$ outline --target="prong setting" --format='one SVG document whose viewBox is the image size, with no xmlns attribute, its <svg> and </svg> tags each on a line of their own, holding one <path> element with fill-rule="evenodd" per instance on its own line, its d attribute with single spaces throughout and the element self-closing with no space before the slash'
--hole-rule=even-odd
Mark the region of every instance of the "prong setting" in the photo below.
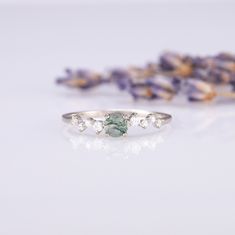
<svg viewBox="0 0 235 235">
<path fill-rule="evenodd" d="M 141 119 L 139 125 L 141 127 L 144 129 L 146 129 L 147 128 L 149 124 L 147 119 L 145 118 L 143 119 Z"/>
</svg>

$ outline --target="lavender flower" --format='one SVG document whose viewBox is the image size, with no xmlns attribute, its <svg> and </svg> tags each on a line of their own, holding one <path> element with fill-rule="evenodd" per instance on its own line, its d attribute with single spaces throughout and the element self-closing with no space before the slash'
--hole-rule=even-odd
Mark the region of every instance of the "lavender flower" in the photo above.
<svg viewBox="0 0 235 235">
<path fill-rule="evenodd" d="M 151 87 L 145 84 L 133 84 L 129 89 L 129 91 L 133 98 L 136 99 L 142 98 L 147 99 L 152 99 L 156 98 Z"/>
<path fill-rule="evenodd" d="M 65 70 L 66 74 L 64 77 L 60 78 L 57 79 L 57 83 L 65 85 L 69 87 L 73 87 L 77 88 L 86 89 L 96 86 L 100 84 L 104 81 L 101 75 L 97 73 L 91 72 L 87 70 L 81 70 L 73 71 L 69 69 Z"/>
<path fill-rule="evenodd" d="M 121 90 L 125 90 L 131 94 L 135 99 L 139 98 L 150 99 L 163 99 L 167 100 L 171 99 L 181 91 L 182 91 L 182 84 L 186 84 L 186 93 L 190 101 L 205 101 L 210 100 L 218 96 L 223 96 L 229 98 L 235 98 L 235 56 L 224 52 L 214 56 L 195 56 L 181 55 L 177 53 L 167 52 L 161 55 L 157 63 L 149 63 L 142 67 L 133 66 L 128 68 L 114 69 L 105 74 L 101 74 L 87 70 L 80 70 L 74 71 L 67 69 L 64 77 L 57 79 L 57 83 L 70 87 L 74 87 L 80 89 L 88 89 L 106 83 L 115 83 Z M 227 85 L 231 87 L 231 92 L 222 93 L 216 92 L 217 85 Z"/>
<path fill-rule="evenodd" d="M 160 75 L 159 76 L 155 76 L 150 78 L 145 79 L 147 80 L 146 83 L 153 87 L 154 87 L 171 92 L 175 94 L 179 91 L 180 85 L 180 80 L 178 78 L 172 77 L 174 78 L 168 77 L 164 77 Z"/>
<path fill-rule="evenodd" d="M 213 87 L 208 83 L 203 81 L 192 79 L 190 79 L 186 82 L 188 99 L 191 101 L 207 101 L 213 99 L 216 95 L 216 93 Z"/>
<path fill-rule="evenodd" d="M 109 76 L 109 80 L 117 84 L 118 87 L 122 90 L 126 89 L 130 86 L 131 80 L 129 73 L 127 71 L 120 69 L 114 69 L 116 70 L 111 70 Z"/>
<path fill-rule="evenodd" d="M 181 56 L 175 53 L 169 52 L 167 52 L 165 53 L 160 56 L 159 65 L 162 70 L 167 71 L 172 71 L 176 69 L 182 64 L 182 60 Z"/>
</svg>

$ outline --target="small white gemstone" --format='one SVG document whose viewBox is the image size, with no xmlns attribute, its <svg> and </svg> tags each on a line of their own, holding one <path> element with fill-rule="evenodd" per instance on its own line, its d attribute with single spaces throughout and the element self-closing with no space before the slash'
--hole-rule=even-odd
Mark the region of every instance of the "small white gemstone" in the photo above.
<svg viewBox="0 0 235 235">
<path fill-rule="evenodd" d="M 147 128 L 148 126 L 148 120 L 147 119 L 144 119 L 140 120 L 140 121 L 139 125 L 143 128 Z"/>
<path fill-rule="evenodd" d="M 154 125 L 156 128 L 160 128 L 163 124 L 163 120 L 159 119 L 157 119 L 154 124 Z"/>
<path fill-rule="evenodd" d="M 93 118 L 88 118 L 85 120 L 84 121 L 87 127 L 89 127 L 93 125 L 95 121 Z"/>
<path fill-rule="evenodd" d="M 139 117 L 138 119 L 137 114 L 133 113 L 129 118 L 128 120 L 128 124 L 131 126 L 138 126 L 139 122 Z"/>
<path fill-rule="evenodd" d="M 126 113 L 125 113 L 122 115 L 125 120 L 127 120 L 132 116 Z"/>
<path fill-rule="evenodd" d="M 73 125 L 77 125 L 79 121 L 80 117 L 78 115 L 74 114 L 73 116 L 72 114 L 71 123 Z"/>
<path fill-rule="evenodd" d="M 100 133 L 103 129 L 104 128 L 103 123 L 103 121 L 96 121 L 93 123 L 93 127 L 96 132 L 96 133 Z"/>
<path fill-rule="evenodd" d="M 87 127 L 84 121 L 80 121 L 82 122 L 79 122 L 77 126 L 79 131 L 81 132 L 85 130 Z"/>
<path fill-rule="evenodd" d="M 150 114 L 146 117 L 151 123 L 155 123 L 156 119 L 156 116 L 154 114 Z"/>
<path fill-rule="evenodd" d="M 105 119 L 106 119 L 110 117 L 110 115 L 111 114 L 107 113 L 104 115 Z"/>
</svg>

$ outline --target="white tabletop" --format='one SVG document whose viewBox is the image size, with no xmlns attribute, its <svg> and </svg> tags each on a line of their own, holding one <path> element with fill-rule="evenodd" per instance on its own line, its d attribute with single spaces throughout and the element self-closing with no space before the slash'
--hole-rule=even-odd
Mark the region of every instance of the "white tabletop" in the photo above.
<svg viewBox="0 0 235 235">
<path fill-rule="evenodd" d="M 222 51 L 235 52 L 234 14 L 235 6 L 230 4 L 216 5 L 206 4 L 150 5 L 59 6 L 36 7 L 24 6 L 0 8 L 0 58 L 1 66 L 0 101 L 1 111 L 0 134 L 0 235 L 78 235 L 133 235 L 141 234 L 182 235 L 199 235 L 220 234 L 233 235 L 235 231 L 235 156 L 234 152 L 235 140 L 235 101 L 218 100 L 208 104 L 194 104 L 186 102 L 183 96 L 172 102 L 143 101 L 135 102 L 127 93 L 118 91 L 115 87 L 103 87 L 84 93 L 55 86 L 55 77 L 63 75 L 64 67 L 79 68 L 93 68 L 99 70 L 133 64 L 141 65 L 148 61 L 154 61 L 162 50 L 168 49 L 180 52 L 203 55 L 212 54 Z M 171 113 L 173 117 L 172 125 L 164 131 L 152 136 L 119 139 L 103 138 L 92 138 L 85 136 L 70 136 L 64 130 L 61 120 L 61 114 L 78 110 L 103 108 L 137 108 L 148 109 Z"/>
</svg>

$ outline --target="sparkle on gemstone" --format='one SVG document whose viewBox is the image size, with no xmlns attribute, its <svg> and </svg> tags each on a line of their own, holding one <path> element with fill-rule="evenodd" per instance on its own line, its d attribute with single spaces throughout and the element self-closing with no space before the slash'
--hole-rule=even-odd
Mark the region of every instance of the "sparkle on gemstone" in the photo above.
<svg viewBox="0 0 235 235">
<path fill-rule="evenodd" d="M 98 134 L 103 130 L 104 126 L 103 125 L 103 121 L 98 120 L 93 123 L 93 127 L 97 134 Z"/>
<path fill-rule="evenodd" d="M 85 130 L 87 127 L 84 121 L 80 121 L 77 126 L 79 131 L 81 132 Z"/>
<path fill-rule="evenodd" d="M 122 136 L 127 133 L 127 122 L 125 118 L 123 117 L 122 113 L 116 112 L 118 113 L 111 113 L 106 119 L 104 123 L 105 129 L 105 133 L 109 135 L 110 136 L 114 137 L 118 137 Z"/>
<path fill-rule="evenodd" d="M 148 121 L 145 117 L 144 119 L 141 119 L 139 125 L 143 128 L 147 128 L 148 126 Z"/>
<path fill-rule="evenodd" d="M 163 120 L 159 119 L 158 119 L 154 122 L 154 126 L 157 128 L 160 128 L 163 124 Z"/>
<path fill-rule="evenodd" d="M 71 120 L 71 124 L 73 125 L 77 125 L 80 119 L 80 116 L 76 115 L 78 114 L 73 114 Z"/>
<path fill-rule="evenodd" d="M 146 117 L 149 122 L 154 123 L 155 123 L 156 119 L 156 116 L 154 114 L 150 114 Z"/>
<path fill-rule="evenodd" d="M 88 118 L 85 120 L 84 121 L 87 127 L 93 126 L 93 125 L 95 121 L 93 118 Z"/>
<path fill-rule="evenodd" d="M 138 120 L 137 115 L 136 113 L 133 113 L 129 116 L 128 121 L 128 125 L 131 126 L 138 126 L 139 122 L 139 118 Z"/>
</svg>

